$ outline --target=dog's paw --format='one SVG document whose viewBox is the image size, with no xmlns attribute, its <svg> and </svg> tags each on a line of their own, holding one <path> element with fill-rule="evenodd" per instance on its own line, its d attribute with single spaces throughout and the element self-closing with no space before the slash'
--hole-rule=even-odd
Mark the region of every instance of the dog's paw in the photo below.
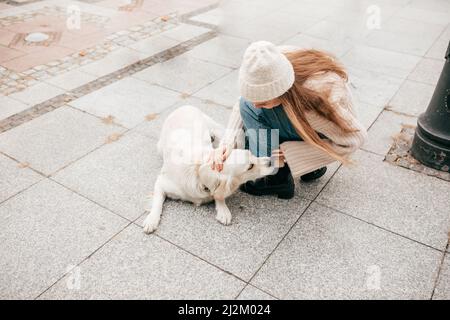
<svg viewBox="0 0 450 320">
<path fill-rule="evenodd" d="M 229 225 L 231 224 L 232 216 L 230 211 L 226 210 L 221 210 L 217 212 L 216 219 L 221 223 L 224 225 Z"/>
<path fill-rule="evenodd" d="M 146 234 L 149 234 L 155 231 L 157 228 L 159 224 L 159 219 L 155 219 L 149 215 L 144 221 L 143 229 Z"/>
</svg>

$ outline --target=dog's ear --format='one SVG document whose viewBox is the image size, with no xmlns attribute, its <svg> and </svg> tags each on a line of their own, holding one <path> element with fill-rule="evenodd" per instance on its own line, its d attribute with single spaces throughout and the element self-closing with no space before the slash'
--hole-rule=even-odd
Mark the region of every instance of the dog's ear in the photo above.
<svg viewBox="0 0 450 320">
<path fill-rule="evenodd" d="M 209 189 L 212 194 L 215 190 L 216 190 L 220 183 L 220 173 L 215 170 L 211 169 L 211 165 L 209 164 L 204 164 L 199 167 L 199 179 L 200 183 Z"/>
</svg>

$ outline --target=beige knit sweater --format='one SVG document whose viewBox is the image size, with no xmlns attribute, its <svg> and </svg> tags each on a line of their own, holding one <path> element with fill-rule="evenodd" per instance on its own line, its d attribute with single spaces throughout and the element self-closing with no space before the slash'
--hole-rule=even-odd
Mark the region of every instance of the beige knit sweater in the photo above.
<svg viewBox="0 0 450 320">
<path fill-rule="evenodd" d="M 314 130 L 321 133 L 327 137 L 327 141 L 337 153 L 343 156 L 347 156 L 357 150 L 363 144 L 367 137 L 367 131 L 358 120 L 353 109 L 351 92 L 344 79 L 332 72 L 327 72 L 314 75 L 303 84 L 308 88 L 319 92 L 325 90 L 329 92 L 329 102 L 334 106 L 341 117 L 349 123 L 351 127 L 360 131 L 349 133 L 345 133 L 336 125 L 332 122 L 322 117 L 315 112 L 307 112 L 306 119 Z M 290 168 L 293 176 L 296 177 L 315 170 L 336 161 L 337 160 L 320 149 L 304 141 L 288 141 L 279 145 Z M 235 147 L 238 138 L 243 129 L 243 123 L 240 115 L 239 104 L 239 100 L 234 106 L 227 127 L 225 135 L 221 141 L 221 145 L 225 145 L 231 148 Z"/>
</svg>

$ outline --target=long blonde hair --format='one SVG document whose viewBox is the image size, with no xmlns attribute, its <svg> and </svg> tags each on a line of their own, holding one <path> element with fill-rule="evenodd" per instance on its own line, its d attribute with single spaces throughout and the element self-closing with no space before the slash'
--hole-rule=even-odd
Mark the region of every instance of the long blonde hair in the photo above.
<svg viewBox="0 0 450 320">
<path fill-rule="evenodd" d="M 323 72 L 334 72 L 346 81 L 348 80 L 347 74 L 341 65 L 336 62 L 331 55 L 325 53 L 317 50 L 299 50 L 294 52 L 284 53 L 293 66 L 295 74 L 295 81 L 292 87 L 280 97 L 281 103 L 287 115 L 297 132 L 304 141 L 324 151 L 336 159 L 346 164 L 351 163 L 348 159 L 334 151 L 331 146 L 321 139 L 318 134 L 311 126 L 308 122 L 305 115 L 307 111 L 314 111 L 319 115 L 331 121 L 339 127 L 345 133 L 355 132 L 359 130 L 353 128 L 343 119 L 339 115 L 330 103 L 328 99 L 329 92 L 317 92 L 303 86 L 306 80 L 316 73 Z"/>
</svg>

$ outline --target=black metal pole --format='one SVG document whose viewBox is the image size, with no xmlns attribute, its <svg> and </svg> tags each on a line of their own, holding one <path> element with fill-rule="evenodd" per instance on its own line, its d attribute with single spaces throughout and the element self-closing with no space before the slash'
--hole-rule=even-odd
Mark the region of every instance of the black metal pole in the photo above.
<svg viewBox="0 0 450 320">
<path fill-rule="evenodd" d="M 413 157 L 425 165 L 446 172 L 450 172 L 450 41 L 445 57 L 446 61 L 433 95 L 429 105 L 425 113 L 421 114 L 418 119 L 417 126 L 411 149 L 411 153 Z"/>
</svg>

